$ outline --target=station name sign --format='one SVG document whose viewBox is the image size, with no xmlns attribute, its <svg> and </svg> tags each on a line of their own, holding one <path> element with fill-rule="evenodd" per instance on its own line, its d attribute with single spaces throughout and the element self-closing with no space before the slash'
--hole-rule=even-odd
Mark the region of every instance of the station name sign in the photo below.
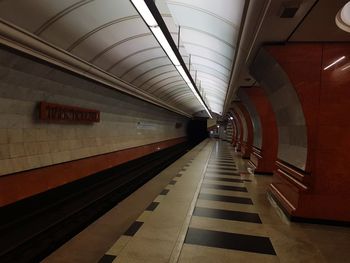
<svg viewBox="0 0 350 263">
<path fill-rule="evenodd" d="M 94 123 L 100 121 L 100 111 L 71 106 L 57 104 L 44 102 L 42 101 L 40 104 L 40 111 L 39 118 L 41 121 L 52 122 L 79 123 Z"/>
</svg>

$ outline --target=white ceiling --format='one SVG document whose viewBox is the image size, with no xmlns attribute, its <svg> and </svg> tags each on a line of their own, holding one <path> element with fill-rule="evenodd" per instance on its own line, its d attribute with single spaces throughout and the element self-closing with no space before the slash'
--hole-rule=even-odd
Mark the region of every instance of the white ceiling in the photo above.
<svg viewBox="0 0 350 263">
<path fill-rule="evenodd" d="M 214 0 L 167 0 L 168 7 L 177 27 L 180 26 L 180 39 L 187 52 L 191 57 L 191 74 L 206 95 L 210 109 L 214 112 L 220 114 L 222 113 L 229 82 L 239 34 L 245 0 Z"/>
<path fill-rule="evenodd" d="M 81 59 L 126 82 L 169 105 L 189 114 L 195 114 L 204 110 L 171 62 L 129 0 L 62 0 L 58 1 L 40 0 L 0 0 L 0 18 L 28 31 L 44 40 Z M 164 19 L 175 41 L 178 32 L 172 17 L 168 15 Z M 203 67 L 211 68 L 208 58 L 204 55 L 201 62 L 200 58 L 195 62 L 203 66 L 202 71 L 208 70 Z M 185 62 L 188 62 L 188 55 L 182 43 L 180 50 Z M 212 79 L 203 77 L 203 85 L 208 87 Z M 220 85 L 215 82 L 210 86 Z M 208 88 L 208 95 L 212 92 Z M 225 72 L 222 68 L 216 68 Z M 202 76 L 202 72 L 197 74 Z"/>
<path fill-rule="evenodd" d="M 252 85 L 254 81 L 249 74 L 249 65 L 261 45 L 265 43 L 293 41 L 350 41 L 350 34 L 340 30 L 335 25 L 334 18 L 339 8 L 345 4 L 347 0 L 224 0 L 156 0 L 155 2 L 176 44 L 178 43 L 179 26 L 181 26 L 179 48 L 180 53 L 207 104 L 214 113 L 221 114 L 229 109 L 238 87 Z M 193 115 L 203 115 L 205 111 L 176 70 L 129 0 L 0 0 L 0 19 L 22 28 L 49 43 L 122 80 L 155 100 L 181 112 Z M 294 18 L 280 18 L 281 9 L 284 4 L 298 2 L 300 7 Z M 242 15 L 245 17 L 243 30 L 239 39 Z"/>
</svg>

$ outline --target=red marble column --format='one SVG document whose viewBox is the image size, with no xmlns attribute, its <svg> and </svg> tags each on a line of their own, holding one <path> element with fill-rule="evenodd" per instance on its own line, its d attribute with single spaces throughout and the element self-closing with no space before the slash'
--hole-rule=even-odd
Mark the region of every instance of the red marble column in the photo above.
<svg viewBox="0 0 350 263">
<path fill-rule="evenodd" d="M 253 125 L 249 113 L 245 107 L 241 102 L 236 102 L 236 104 L 240 110 L 243 115 L 244 119 L 244 120 L 241 121 L 245 121 L 247 128 L 247 141 L 242 141 L 241 152 L 242 150 L 242 158 L 249 159 L 252 152 L 253 136 Z"/>
<path fill-rule="evenodd" d="M 230 108 L 232 109 L 230 110 L 234 116 L 234 120 L 238 129 L 237 128 L 238 134 L 237 132 L 238 136 L 236 138 L 235 144 L 234 146 L 237 152 L 241 152 L 241 147 L 243 143 L 243 141 L 244 135 L 243 137 L 244 132 L 242 120 L 237 112 L 234 108 Z"/>
<path fill-rule="evenodd" d="M 350 211 L 349 207 L 350 197 L 349 187 L 350 183 L 350 135 L 350 66 L 350 43 L 324 43 L 302 44 L 297 43 L 283 46 L 270 46 L 266 48 L 274 57 L 285 71 L 293 85 L 299 97 L 302 106 L 307 127 L 308 144 L 308 151 L 306 167 L 304 171 L 300 170 L 281 160 L 276 162 L 277 167 L 270 190 L 274 197 L 286 212 L 294 219 L 307 219 L 321 222 L 324 220 L 350 222 Z M 327 69 L 324 68 L 345 55 L 345 58 L 335 65 Z"/>
<path fill-rule="evenodd" d="M 233 119 L 229 121 L 233 122 L 232 123 L 232 130 L 233 130 L 232 134 L 232 138 L 231 143 L 234 148 L 237 140 L 238 133 L 237 126 L 234 119 Z"/>
<path fill-rule="evenodd" d="M 250 162 L 253 167 L 255 167 L 255 173 L 272 174 L 275 169 L 275 163 L 277 159 L 278 133 L 276 123 L 275 115 L 272 108 L 270 103 L 263 89 L 259 87 L 251 87 L 244 90 L 254 104 L 258 114 L 259 114 L 261 124 L 262 140 L 261 149 L 253 146 L 252 148 L 252 152 L 250 156 Z"/>
</svg>

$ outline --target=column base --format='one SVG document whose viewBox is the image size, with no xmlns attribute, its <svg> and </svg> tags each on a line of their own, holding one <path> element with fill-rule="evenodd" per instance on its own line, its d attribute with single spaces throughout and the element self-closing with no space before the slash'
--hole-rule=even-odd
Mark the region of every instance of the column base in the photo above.
<svg viewBox="0 0 350 263">
<path fill-rule="evenodd" d="M 288 219 L 292 222 L 304 223 L 313 224 L 329 225 L 333 226 L 350 227 L 350 221 L 346 221 L 334 220 L 315 218 L 311 218 L 299 216 L 292 215 L 285 207 L 275 195 L 269 189 L 267 194 L 272 198 L 279 208 Z"/>
</svg>

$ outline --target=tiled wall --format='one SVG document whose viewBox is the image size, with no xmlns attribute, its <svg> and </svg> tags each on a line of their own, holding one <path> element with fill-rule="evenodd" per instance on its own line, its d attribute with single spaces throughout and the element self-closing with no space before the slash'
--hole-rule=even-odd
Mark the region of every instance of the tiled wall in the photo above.
<svg viewBox="0 0 350 263">
<path fill-rule="evenodd" d="M 187 118 L 105 87 L 101 85 L 24 56 L 1 47 L 0 52 L 0 175 L 12 173 L 69 161 L 160 141 L 186 136 L 186 130 Z M 101 121 L 92 125 L 72 124 L 48 124 L 39 122 L 37 107 L 39 101 L 44 101 L 101 110 Z M 175 127 L 175 123 L 181 123 L 180 128 Z"/>
</svg>

